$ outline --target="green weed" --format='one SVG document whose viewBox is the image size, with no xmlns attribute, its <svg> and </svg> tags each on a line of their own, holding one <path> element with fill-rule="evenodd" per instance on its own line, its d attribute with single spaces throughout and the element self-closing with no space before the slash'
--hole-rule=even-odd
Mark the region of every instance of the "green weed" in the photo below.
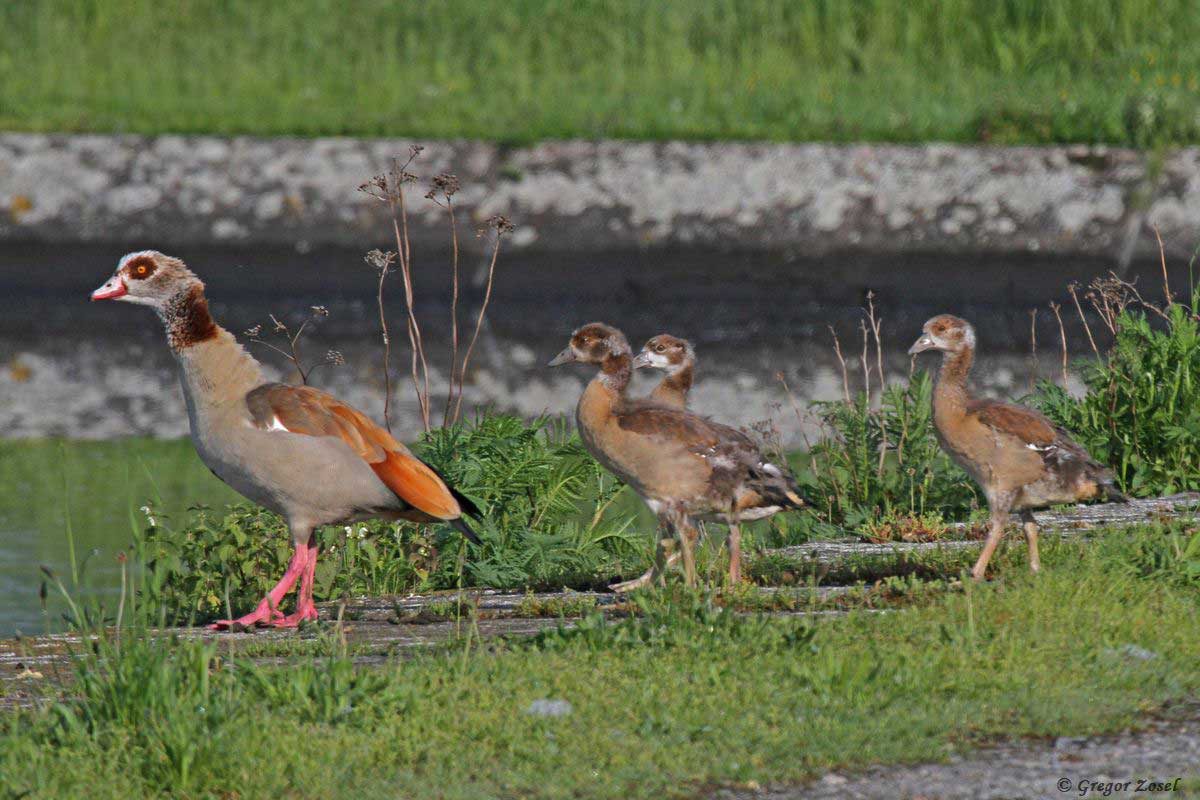
<svg viewBox="0 0 1200 800">
<path fill-rule="evenodd" d="M 815 412 L 829 433 L 812 446 L 806 478 L 821 520 L 840 528 L 858 528 L 892 515 L 962 517 L 981 504 L 977 486 L 944 454 L 933 433 L 931 404 L 933 381 L 927 372 L 915 373 L 907 383 L 890 383 L 882 392 L 878 409 L 862 391 L 850 401 L 829 401 L 815 404 Z"/>
<path fill-rule="evenodd" d="M 1073 397 L 1060 387 L 1045 381 L 1039 385 L 1035 401 L 1047 415 L 1073 433 L 1092 455 L 1113 468 L 1120 489 L 1137 497 L 1200 489 L 1200 324 L 1193 309 L 1199 308 L 1200 294 L 1193 294 L 1190 306 L 1175 302 L 1152 317 L 1128 296 L 1116 298 L 1122 307 L 1109 318 L 1115 340 L 1112 349 L 1096 360 L 1084 362 L 1079 370 L 1087 390 L 1082 397 Z"/>
</svg>

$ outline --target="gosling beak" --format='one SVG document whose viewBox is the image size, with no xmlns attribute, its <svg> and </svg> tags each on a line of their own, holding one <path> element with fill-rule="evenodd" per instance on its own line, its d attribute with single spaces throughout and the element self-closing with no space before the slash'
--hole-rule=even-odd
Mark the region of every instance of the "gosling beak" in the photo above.
<svg viewBox="0 0 1200 800">
<path fill-rule="evenodd" d="M 919 337 L 909 349 L 908 354 L 913 355 L 935 348 L 936 346 L 932 338 L 929 334 L 924 334 Z"/>
<path fill-rule="evenodd" d="M 553 367 L 577 361 L 575 354 L 571 348 L 565 348 L 546 365 L 549 367 Z"/>
<path fill-rule="evenodd" d="M 124 283 L 123 279 L 115 275 L 91 293 L 91 300 L 94 301 L 119 298 L 127 294 L 127 288 Z"/>
<path fill-rule="evenodd" d="M 651 364 L 649 354 L 643 350 L 638 353 L 632 360 L 632 367 L 634 370 L 650 366 Z"/>
</svg>

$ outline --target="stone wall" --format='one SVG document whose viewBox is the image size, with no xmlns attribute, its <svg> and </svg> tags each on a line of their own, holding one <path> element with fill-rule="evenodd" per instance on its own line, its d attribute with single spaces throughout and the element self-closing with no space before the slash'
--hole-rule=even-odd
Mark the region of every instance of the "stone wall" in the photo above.
<svg viewBox="0 0 1200 800">
<path fill-rule="evenodd" d="M 552 249 L 613 249 L 679 245 L 782 249 L 816 253 L 854 248 L 878 251 L 979 251 L 1125 255 L 1153 248 L 1152 222 L 1175 254 L 1191 254 L 1200 224 L 1200 149 L 1182 149 L 1159 163 L 1136 151 L 1097 147 L 986 147 L 935 145 L 707 144 L 567 141 L 512 148 L 481 142 L 430 142 L 413 170 L 426 179 L 441 171 L 456 172 L 463 184 L 458 203 L 476 225 L 495 213 L 517 222 L 516 247 Z M 386 208 L 356 188 L 411 145 L 401 140 L 97 136 L 0 134 L 0 241 L 110 242 L 149 239 L 173 244 L 220 243 L 359 244 L 384 229 Z M 423 199 L 425 183 L 411 189 L 415 237 L 444 240 L 444 222 L 438 209 Z"/>
</svg>

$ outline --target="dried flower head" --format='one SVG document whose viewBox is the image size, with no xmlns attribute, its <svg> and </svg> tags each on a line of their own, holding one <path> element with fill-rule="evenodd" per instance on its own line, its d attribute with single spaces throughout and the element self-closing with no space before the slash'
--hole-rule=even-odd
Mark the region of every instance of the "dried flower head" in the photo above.
<svg viewBox="0 0 1200 800">
<path fill-rule="evenodd" d="M 514 229 L 514 226 L 508 218 L 502 215 L 496 215 L 487 220 L 488 227 L 495 230 L 500 235 L 510 234 Z"/>
<path fill-rule="evenodd" d="M 382 201 L 387 201 L 390 195 L 388 175 L 383 174 L 378 174 L 359 186 L 358 190 L 375 198 Z"/>
<path fill-rule="evenodd" d="M 396 257 L 396 253 L 391 251 L 382 251 L 378 249 L 374 249 L 365 254 L 364 258 L 365 262 L 373 268 L 382 273 L 387 271 L 394 262 Z"/>
<path fill-rule="evenodd" d="M 288 333 L 288 326 L 282 322 L 271 313 L 270 318 L 274 326 L 273 330 L 277 333 Z"/>
<path fill-rule="evenodd" d="M 320 305 L 315 305 L 310 308 L 314 316 L 323 317 L 327 317 L 329 313 L 328 309 L 324 306 Z"/>
<path fill-rule="evenodd" d="M 332 366 L 341 366 L 345 364 L 345 360 L 343 355 L 340 351 L 333 349 L 329 349 L 325 356 L 325 363 Z"/>
<path fill-rule="evenodd" d="M 258 338 L 262 331 L 262 324 L 257 324 L 244 331 L 244 335 L 249 338 Z"/>
<path fill-rule="evenodd" d="M 448 199 L 460 190 L 460 181 L 456 175 L 449 173 L 442 173 L 435 176 L 432 180 L 433 189 L 444 195 Z"/>
</svg>

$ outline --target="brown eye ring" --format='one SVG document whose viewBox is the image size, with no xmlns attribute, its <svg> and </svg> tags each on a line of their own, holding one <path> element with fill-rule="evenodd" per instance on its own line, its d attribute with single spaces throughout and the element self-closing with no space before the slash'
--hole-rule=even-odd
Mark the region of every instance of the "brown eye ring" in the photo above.
<svg viewBox="0 0 1200 800">
<path fill-rule="evenodd" d="M 657 344 L 654 348 L 656 352 L 660 353 L 665 352 L 665 346 L 661 344 Z"/>
</svg>

